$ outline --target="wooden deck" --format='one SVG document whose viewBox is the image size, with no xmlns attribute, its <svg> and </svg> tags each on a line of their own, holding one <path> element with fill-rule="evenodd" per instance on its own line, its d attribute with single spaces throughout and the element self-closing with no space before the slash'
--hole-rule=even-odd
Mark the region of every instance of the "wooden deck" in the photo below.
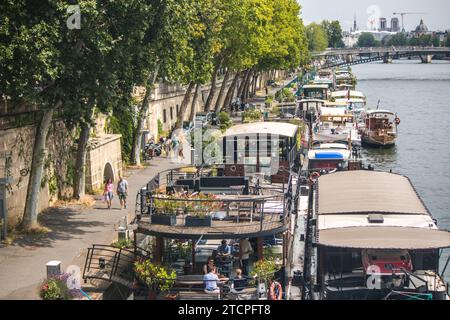
<svg viewBox="0 0 450 320">
<path fill-rule="evenodd" d="M 177 224 L 173 226 L 151 224 L 148 218 L 143 218 L 138 224 L 137 232 L 140 233 L 171 238 L 186 239 L 195 239 L 201 236 L 205 239 L 239 238 L 269 235 L 285 231 L 288 226 L 280 218 L 280 214 L 265 214 L 263 221 L 247 221 L 225 220 L 221 221 L 213 219 L 211 227 L 188 227 L 184 226 L 184 219 L 181 217 L 177 217 Z"/>
</svg>

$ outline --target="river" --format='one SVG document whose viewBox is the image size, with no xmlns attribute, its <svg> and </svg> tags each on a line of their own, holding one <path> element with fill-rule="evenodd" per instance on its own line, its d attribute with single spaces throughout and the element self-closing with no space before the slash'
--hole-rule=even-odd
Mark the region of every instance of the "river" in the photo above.
<svg viewBox="0 0 450 320">
<path fill-rule="evenodd" d="M 358 78 L 357 90 L 362 92 L 368 97 L 368 107 L 375 109 L 380 99 L 380 109 L 386 109 L 396 112 L 400 118 L 399 135 L 396 146 L 390 149 L 372 148 L 363 148 L 362 155 L 366 162 L 374 165 L 375 169 L 387 171 L 391 169 L 395 172 L 408 176 L 433 216 L 437 219 L 439 228 L 450 230 L 450 61 L 434 61 L 430 64 L 422 64 L 418 61 L 410 60 L 400 60 L 390 64 L 376 63 L 359 65 L 352 68 L 353 72 Z M 450 265 L 446 273 L 446 280 L 450 282 Z M 449 250 L 446 250 L 442 262 L 447 255 Z"/>
</svg>

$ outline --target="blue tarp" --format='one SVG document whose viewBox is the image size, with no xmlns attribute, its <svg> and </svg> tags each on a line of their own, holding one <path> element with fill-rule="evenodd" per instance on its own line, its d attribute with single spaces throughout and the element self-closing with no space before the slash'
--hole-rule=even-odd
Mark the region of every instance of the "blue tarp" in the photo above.
<svg viewBox="0 0 450 320">
<path fill-rule="evenodd" d="M 318 159 L 343 159 L 343 155 L 340 153 L 316 153 L 315 158 Z"/>
</svg>

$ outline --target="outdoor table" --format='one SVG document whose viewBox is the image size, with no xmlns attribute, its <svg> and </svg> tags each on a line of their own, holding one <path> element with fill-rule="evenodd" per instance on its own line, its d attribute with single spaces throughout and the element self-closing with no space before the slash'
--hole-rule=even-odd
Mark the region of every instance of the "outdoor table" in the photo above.
<svg viewBox="0 0 450 320">
<path fill-rule="evenodd" d="M 191 290 L 193 286 L 200 286 L 198 285 L 204 286 L 204 281 L 203 279 L 204 275 L 181 275 L 183 276 L 178 276 L 176 280 L 176 284 L 180 285 L 184 285 L 188 286 L 189 290 Z M 222 283 L 229 281 L 229 278 L 219 278 L 219 281 Z"/>
</svg>

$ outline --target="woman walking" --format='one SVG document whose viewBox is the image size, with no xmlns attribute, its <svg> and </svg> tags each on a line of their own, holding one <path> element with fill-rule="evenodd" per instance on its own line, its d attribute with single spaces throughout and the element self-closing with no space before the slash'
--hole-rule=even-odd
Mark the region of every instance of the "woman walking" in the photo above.
<svg viewBox="0 0 450 320">
<path fill-rule="evenodd" d="M 109 210 L 111 207 L 113 196 L 113 192 L 114 186 L 111 178 L 109 178 L 106 183 L 105 186 L 104 193 L 105 201 L 107 202 L 108 208 Z"/>
</svg>

